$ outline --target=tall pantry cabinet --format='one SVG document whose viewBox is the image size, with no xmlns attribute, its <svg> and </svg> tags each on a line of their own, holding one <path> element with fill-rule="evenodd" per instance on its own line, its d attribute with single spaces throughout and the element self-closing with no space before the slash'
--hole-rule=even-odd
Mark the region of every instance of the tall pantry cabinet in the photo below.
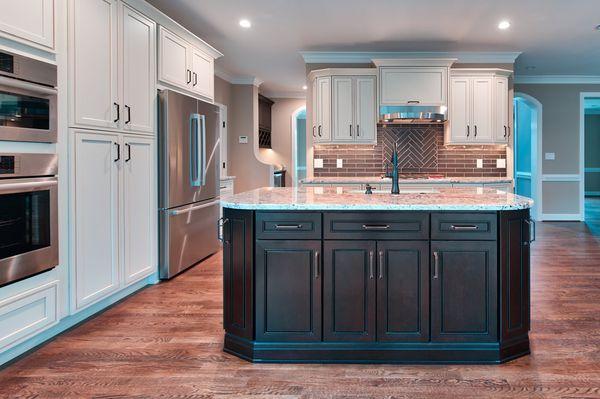
<svg viewBox="0 0 600 399">
<path fill-rule="evenodd" d="M 69 81 L 70 171 L 71 237 L 73 242 L 71 254 L 72 311 L 78 311 L 152 274 L 157 267 L 156 211 L 156 98 L 156 23 L 123 1 L 117 0 L 69 0 Z"/>
</svg>

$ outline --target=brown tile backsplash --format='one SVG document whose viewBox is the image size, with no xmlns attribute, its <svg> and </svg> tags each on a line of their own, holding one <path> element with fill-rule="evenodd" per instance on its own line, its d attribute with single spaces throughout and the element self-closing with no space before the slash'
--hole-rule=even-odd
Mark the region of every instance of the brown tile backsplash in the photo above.
<svg viewBox="0 0 600 399">
<path fill-rule="evenodd" d="M 375 176 L 385 173 L 384 159 L 388 165 L 394 144 L 398 142 L 399 150 L 399 172 L 405 174 L 423 175 L 430 174 L 442 174 L 449 177 L 506 177 L 506 169 L 496 169 L 496 159 L 502 158 L 506 159 L 506 147 L 495 145 L 467 146 L 455 145 L 444 145 L 444 125 L 401 125 L 396 126 L 378 127 L 378 136 L 377 145 L 316 145 L 314 151 L 314 158 L 323 159 L 323 168 L 314 169 L 314 177 L 344 177 Z M 343 168 L 336 168 L 336 161 L 339 158 L 343 159 Z M 478 158 L 483 160 L 483 168 L 476 168 L 476 162 Z"/>
</svg>

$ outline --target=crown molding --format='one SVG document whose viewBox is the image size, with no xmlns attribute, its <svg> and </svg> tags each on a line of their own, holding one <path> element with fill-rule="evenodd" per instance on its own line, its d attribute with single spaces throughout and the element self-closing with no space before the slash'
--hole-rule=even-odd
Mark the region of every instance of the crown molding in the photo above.
<svg viewBox="0 0 600 399">
<path fill-rule="evenodd" d="M 600 84 L 600 75 L 526 75 L 516 75 L 514 83 L 517 84 Z"/>
<path fill-rule="evenodd" d="M 306 91 L 266 91 L 260 93 L 267 97 L 273 99 L 287 99 L 285 98 L 294 99 L 306 99 Z"/>
<path fill-rule="evenodd" d="M 259 87 L 264 81 L 256 77 L 248 76 L 236 76 L 220 68 L 215 68 L 214 72 L 216 76 L 232 84 L 241 85 L 253 85 Z"/>
<path fill-rule="evenodd" d="M 522 52 L 347 52 L 325 51 L 300 51 L 300 53 L 306 63 L 371 63 L 375 59 L 399 59 L 416 58 L 420 59 L 429 58 L 455 58 L 457 63 L 513 63 Z"/>
<path fill-rule="evenodd" d="M 384 67 L 413 66 L 436 67 L 449 67 L 458 60 L 455 58 L 385 58 L 381 59 L 373 59 L 372 62 L 378 67 Z"/>
</svg>

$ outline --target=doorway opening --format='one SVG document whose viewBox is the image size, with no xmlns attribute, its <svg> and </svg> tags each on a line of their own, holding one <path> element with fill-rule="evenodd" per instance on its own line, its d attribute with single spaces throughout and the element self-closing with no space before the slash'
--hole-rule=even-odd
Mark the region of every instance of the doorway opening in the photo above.
<svg viewBox="0 0 600 399">
<path fill-rule="evenodd" d="M 537 220 L 542 220 L 542 195 L 541 182 L 542 168 L 541 164 L 542 134 L 542 104 L 536 99 L 524 93 L 515 93 L 514 104 L 514 161 L 515 194 L 522 195 L 534 199 L 534 206 L 531 211 L 531 217 Z"/>
<path fill-rule="evenodd" d="M 292 129 L 292 150 L 293 174 L 292 185 L 297 187 L 302 179 L 306 178 L 306 106 L 302 106 L 294 111 L 291 118 Z"/>
<path fill-rule="evenodd" d="M 581 102 L 581 134 L 580 141 L 581 147 L 580 151 L 582 164 L 580 170 L 582 181 L 581 187 L 582 191 L 581 195 L 582 201 L 583 219 L 594 235 L 600 235 L 600 93 L 582 93 Z"/>
</svg>

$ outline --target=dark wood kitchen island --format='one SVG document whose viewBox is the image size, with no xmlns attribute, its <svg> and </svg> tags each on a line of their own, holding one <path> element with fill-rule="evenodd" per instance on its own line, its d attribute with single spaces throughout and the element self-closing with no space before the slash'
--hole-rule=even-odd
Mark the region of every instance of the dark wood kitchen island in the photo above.
<svg viewBox="0 0 600 399">
<path fill-rule="evenodd" d="M 529 353 L 529 247 L 534 226 L 529 214 L 531 199 L 496 190 L 476 188 L 444 188 L 366 195 L 361 192 L 336 188 L 262 188 L 222 199 L 224 210 L 222 222 L 224 293 L 224 351 L 253 362 L 454 363 L 501 363 Z"/>
</svg>

